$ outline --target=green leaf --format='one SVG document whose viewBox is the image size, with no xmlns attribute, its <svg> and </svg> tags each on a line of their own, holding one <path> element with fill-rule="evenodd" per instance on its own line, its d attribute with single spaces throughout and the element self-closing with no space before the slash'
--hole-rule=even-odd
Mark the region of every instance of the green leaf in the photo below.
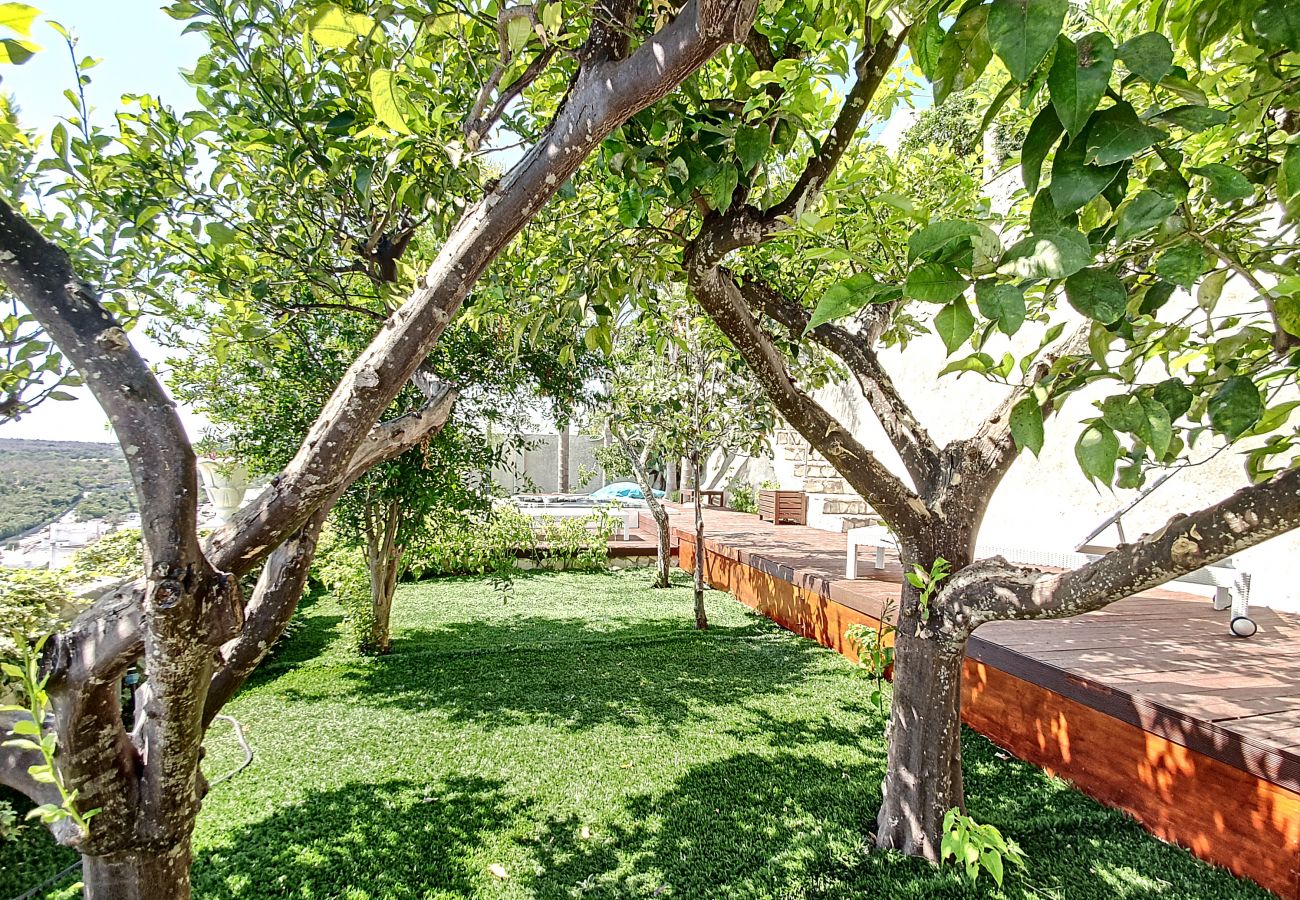
<svg viewBox="0 0 1300 900">
<path fill-rule="evenodd" d="M 1300 7 L 1292 0 L 1264 0 L 1255 10 L 1251 20 L 1254 30 L 1271 44 L 1284 46 L 1294 51 L 1300 51 Z"/>
<path fill-rule="evenodd" d="M 624 191 L 620 197 L 618 206 L 619 220 L 625 227 L 632 228 L 640 224 L 644 218 L 647 210 L 647 202 L 643 193 L 638 187 L 633 186 Z"/>
<path fill-rule="evenodd" d="M 1123 283 L 1113 272 L 1098 268 L 1084 268 L 1065 279 L 1065 291 L 1070 304 L 1080 313 L 1095 321 L 1108 325 L 1120 319 L 1125 313 L 1127 306 L 1127 293 Z"/>
<path fill-rule="evenodd" d="M 1121 244 L 1158 226 L 1176 210 L 1176 204 L 1174 200 L 1155 191 L 1144 190 L 1120 210 L 1117 223 L 1116 238 Z"/>
<path fill-rule="evenodd" d="M 990 44 L 1017 82 L 1023 84 L 1051 49 L 1062 27 L 1069 5 L 1068 0 L 994 0 L 988 12 L 987 31 Z"/>
<path fill-rule="evenodd" d="M 932 4 L 922 26 L 911 29 L 908 38 L 908 45 L 913 60 L 928 80 L 934 81 L 936 67 L 945 37 L 944 31 L 941 24 L 939 4 Z"/>
<path fill-rule="evenodd" d="M 1292 144 L 1288 146 L 1278 170 L 1277 181 L 1277 196 L 1279 201 L 1292 216 L 1300 216 L 1300 144 Z"/>
<path fill-rule="evenodd" d="M 974 371 L 982 374 L 992 371 L 996 366 L 995 361 L 987 353 L 973 353 L 968 356 L 954 361 L 945 366 L 940 372 L 940 376 L 956 372 Z"/>
<path fill-rule="evenodd" d="M 946 303 L 960 296 L 968 285 L 965 279 L 951 266 L 940 263 L 925 263 L 914 268 L 908 276 L 904 290 L 905 295 L 924 302 Z"/>
<path fill-rule="evenodd" d="M 1174 125 L 1194 133 L 1198 133 L 1209 128 L 1225 124 L 1231 119 L 1225 110 L 1192 104 L 1187 104 L 1168 109 L 1149 116 L 1150 119 Z"/>
<path fill-rule="evenodd" d="M 526 16 L 517 15 L 507 20 L 507 37 L 508 45 L 512 53 L 516 53 L 526 46 L 533 31 L 530 20 Z"/>
<path fill-rule="evenodd" d="M 1168 39 L 1162 33 L 1148 32 L 1130 39 L 1121 44 L 1117 50 L 1117 55 L 1125 64 L 1130 71 L 1153 84 L 1161 81 L 1169 72 L 1172 67 L 1174 58 L 1173 49 Z"/>
<path fill-rule="evenodd" d="M 771 141 L 770 131 L 763 127 L 741 126 L 735 136 L 735 146 L 737 154 L 745 171 L 750 171 L 762 162 L 770 147 Z"/>
<path fill-rule="evenodd" d="M 14 2 L 0 3 L 0 27 L 6 28 L 26 37 L 30 36 L 30 29 L 34 20 L 39 13 L 38 9 L 27 4 Z"/>
<path fill-rule="evenodd" d="M 1085 161 L 1101 166 L 1106 166 L 1126 160 L 1166 138 L 1167 134 L 1163 130 L 1142 123 L 1131 105 L 1127 103 L 1118 103 L 1097 114 L 1089 131 Z"/>
<path fill-rule="evenodd" d="M 1035 456 L 1039 455 L 1044 444 L 1044 422 L 1040 405 L 1032 395 L 1023 398 L 1015 404 L 1010 415 L 1010 430 L 1018 452 L 1028 448 Z"/>
<path fill-rule="evenodd" d="M 1051 106 L 1046 106 L 1038 115 L 1031 124 L 1023 143 L 1021 153 L 1021 164 L 1022 178 L 1026 191 L 1031 194 L 1037 193 L 1044 161 L 1064 129 L 1055 111 Z"/>
<path fill-rule="evenodd" d="M 1244 376 L 1232 376 L 1227 379 L 1210 399 L 1208 405 L 1209 418 L 1213 428 L 1230 439 L 1234 439 L 1252 427 L 1262 417 L 1264 406 L 1260 392 L 1252 380 Z"/>
<path fill-rule="evenodd" d="M 1177 378 L 1170 378 L 1156 385 L 1153 391 L 1154 399 L 1164 406 L 1171 421 L 1176 420 L 1187 413 L 1191 406 L 1194 399 L 1192 392 Z"/>
<path fill-rule="evenodd" d="M 1100 481 L 1103 485 L 1108 485 L 1113 481 L 1116 462 L 1119 452 L 1119 442 L 1113 430 L 1107 425 L 1101 422 L 1093 422 L 1081 435 L 1075 447 L 1075 455 L 1084 473 L 1090 480 Z"/>
<path fill-rule="evenodd" d="M 1000 274 L 1020 279 L 1065 278 L 1086 267 L 1092 260 L 1092 249 L 1087 238 L 1076 230 L 1064 229 L 1060 231 L 1033 235 L 1023 239 L 1007 251 L 998 270 Z"/>
<path fill-rule="evenodd" d="M 711 207 L 718 212 L 726 212 L 733 200 L 735 190 L 739 182 L 739 173 L 735 165 L 723 164 L 719 173 L 708 186 L 708 195 Z"/>
<path fill-rule="evenodd" d="M 376 24 L 367 14 L 346 12 L 336 4 L 330 3 L 318 9 L 309 22 L 308 30 L 313 40 L 318 44 L 324 47 L 340 49 L 350 46 L 357 38 L 368 36 Z"/>
<path fill-rule="evenodd" d="M 977 305 L 982 315 L 997 322 L 1000 330 L 1008 336 L 1014 335 L 1023 324 L 1026 314 L 1026 305 L 1023 291 L 1015 285 L 982 281 L 977 283 L 975 290 Z"/>
<path fill-rule="evenodd" d="M 1114 48 L 1109 38 L 1100 33 L 1093 33 L 1081 38 L 1077 44 L 1062 35 L 1057 40 L 1057 50 L 1048 77 L 1048 85 L 1053 106 L 1066 131 L 1073 137 L 1080 133 L 1100 101 L 1108 84 L 1115 57 Z"/>
<path fill-rule="evenodd" d="M 387 69 L 377 69 L 371 72 L 369 80 L 372 101 L 377 119 L 397 134 L 411 134 L 412 132 L 402 112 L 400 87 L 395 73 Z"/>
<path fill-rule="evenodd" d="M 1189 170 L 1194 174 L 1202 176 L 1210 181 L 1210 195 L 1218 202 L 1225 203 L 1252 197 L 1254 193 L 1254 188 L 1241 172 L 1227 165 L 1219 163 L 1212 163 Z"/>
<path fill-rule="evenodd" d="M 1163 458 L 1168 451 L 1173 434 L 1170 416 L 1165 406 L 1153 397 L 1142 396 L 1138 400 L 1138 407 L 1142 413 L 1136 435 L 1151 448 L 1158 460 Z"/>
<path fill-rule="evenodd" d="M 1274 313 L 1278 326 L 1287 333 L 1296 336 L 1300 336 L 1300 295 L 1289 294 L 1274 298 L 1273 304 L 1274 308 Z"/>
<path fill-rule="evenodd" d="M 934 71 L 933 86 L 936 105 L 942 104 L 949 95 L 970 88 L 985 70 L 992 57 L 992 53 L 986 28 L 986 20 L 989 15 L 989 7 L 980 5 L 969 8 L 959 16 L 944 40 Z"/>
<path fill-rule="evenodd" d="M 1052 179 L 1049 189 L 1058 213 L 1067 214 L 1081 209 L 1104 191 L 1119 174 L 1120 164 L 1101 166 L 1090 163 L 1085 158 L 1087 138 L 1094 130 L 1091 126 L 1056 153 L 1052 168 Z"/>
<path fill-rule="evenodd" d="M 861 273 L 845 279 L 829 287 L 819 300 L 805 329 L 805 334 L 820 325 L 837 320 L 856 312 L 868 304 L 891 302 L 901 296 L 901 290 L 894 286 L 878 282 L 869 273 Z"/>
<path fill-rule="evenodd" d="M 981 853 L 980 861 L 982 865 L 992 876 L 999 887 L 1003 884 L 1004 873 L 1002 855 L 996 851 L 987 849 Z"/>
<path fill-rule="evenodd" d="M 10 38 L 0 39 L 0 63 L 19 65 L 24 64 L 42 48 L 38 45 L 25 40 Z"/>
<path fill-rule="evenodd" d="M 967 267 L 973 265 L 973 237 L 980 232 L 979 226 L 971 222 L 950 220 L 933 223 L 913 233 L 908 239 L 909 262 L 918 259 L 934 262 L 950 262 Z"/>
<path fill-rule="evenodd" d="M 15 735 L 21 735 L 40 736 L 41 731 L 37 723 L 31 719 L 24 719 L 16 722 L 12 725 L 11 733 Z"/>
<path fill-rule="evenodd" d="M 949 356 L 963 345 L 971 336 L 974 330 L 975 320 L 965 300 L 959 297 L 943 308 L 935 317 L 935 328 L 945 345 Z"/>
<path fill-rule="evenodd" d="M 1155 271 L 1162 279 L 1190 290 L 1196 281 L 1209 267 L 1209 261 L 1200 247 L 1193 244 L 1184 244 L 1170 249 L 1157 260 L 1154 267 Z"/>
</svg>

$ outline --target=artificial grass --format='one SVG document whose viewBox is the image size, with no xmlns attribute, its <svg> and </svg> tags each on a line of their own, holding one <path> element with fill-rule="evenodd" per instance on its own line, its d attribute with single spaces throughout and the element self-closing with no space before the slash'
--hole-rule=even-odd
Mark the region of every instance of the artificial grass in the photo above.
<svg viewBox="0 0 1300 900">
<path fill-rule="evenodd" d="M 869 850 L 884 764 L 883 722 L 848 662 L 751 614 L 724 594 L 709 594 L 710 631 L 692 631 L 689 589 L 650 590 L 647 571 L 603 575 L 537 574 L 521 579 L 507 604 L 483 580 L 451 579 L 401 587 L 394 607 L 394 652 L 382 659 L 362 660 L 346 649 L 339 608 L 326 596 L 303 609 L 303 625 L 226 710 L 245 724 L 257 757 L 253 766 L 208 795 L 195 838 L 194 891 L 199 898 L 624 898 L 963 898 L 967 897 L 1146 898 L 1265 898 L 1269 894 L 1152 837 L 1135 823 L 965 732 L 969 812 L 1020 842 L 1030 862 L 999 891 L 986 876 L 973 886 L 954 870 Z M 71 859 L 33 825 L 19 842 L 0 845 L 0 897 L 12 897 Z M 218 725 L 209 740 L 209 775 L 232 769 L 241 757 L 226 727 Z"/>
</svg>

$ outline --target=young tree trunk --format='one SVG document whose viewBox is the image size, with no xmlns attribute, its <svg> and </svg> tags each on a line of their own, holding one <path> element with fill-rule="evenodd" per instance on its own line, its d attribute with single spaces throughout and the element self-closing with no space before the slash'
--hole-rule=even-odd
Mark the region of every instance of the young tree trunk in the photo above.
<svg viewBox="0 0 1300 900">
<path fill-rule="evenodd" d="M 917 638 L 900 633 L 896 635 L 891 716 L 888 728 L 888 759 L 881 807 L 877 821 L 876 845 L 938 862 L 942 821 L 949 808 L 964 808 L 960 737 L 961 676 L 965 642 L 924 634 Z"/>
<path fill-rule="evenodd" d="M 367 513 L 367 559 L 370 578 L 372 606 L 368 647 L 372 653 L 387 654 L 391 648 L 390 624 L 392 604 L 399 572 L 402 548 L 396 543 L 402 512 L 400 500 L 388 500 L 380 510 L 381 520 Z"/>
<path fill-rule="evenodd" d="M 566 422 L 559 429 L 557 444 L 557 493 L 569 493 L 571 484 L 569 476 L 570 442 L 569 426 Z"/>
<path fill-rule="evenodd" d="M 187 900 L 191 896 L 190 881 L 191 848 L 188 836 L 174 847 L 158 852 L 137 851 L 116 853 L 102 856 L 83 855 L 84 900 Z"/>
<path fill-rule="evenodd" d="M 705 556 L 704 538 L 705 534 L 701 495 L 701 465 L 698 452 L 692 456 L 693 470 L 695 526 L 694 587 L 694 600 L 695 628 L 702 630 L 709 628 L 704 603 L 704 578 Z"/>
<path fill-rule="evenodd" d="M 637 453 L 622 430 L 611 429 L 610 432 L 618 442 L 635 475 L 656 524 L 658 546 L 657 550 L 655 588 L 666 588 L 670 586 L 671 553 L 669 516 L 662 502 L 656 497 L 647 465 L 650 453 L 655 443 L 655 436 L 647 437 L 641 454 Z"/>
</svg>

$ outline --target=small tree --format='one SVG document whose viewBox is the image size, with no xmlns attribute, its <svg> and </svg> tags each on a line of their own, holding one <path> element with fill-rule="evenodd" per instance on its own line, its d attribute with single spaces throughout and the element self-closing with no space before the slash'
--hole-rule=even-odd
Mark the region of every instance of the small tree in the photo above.
<svg viewBox="0 0 1300 900">
<path fill-rule="evenodd" d="M 761 453 L 773 421 L 771 408 L 726 340 L 680 296 L 660 290 L 615 328 L 596 417 L 600 426 L 609 428 L 635 474 L 656 523 L 658 546 L 655 585 L 666 588 L 669 583 L 670 549 L 669 515 L 655 494 L 648 464 L 657 457 L 674 466 L 683 458 L 690 460 L 694 477 L 695 499 L 694 508 L 697 549 L 703 546 L 704 525 L 700 491 L 702 467 L 714 452 Z M 697 629 L 708 627 L 703 600 L 703 553 L 696 551 L 694 610 Z"/>
</svg>

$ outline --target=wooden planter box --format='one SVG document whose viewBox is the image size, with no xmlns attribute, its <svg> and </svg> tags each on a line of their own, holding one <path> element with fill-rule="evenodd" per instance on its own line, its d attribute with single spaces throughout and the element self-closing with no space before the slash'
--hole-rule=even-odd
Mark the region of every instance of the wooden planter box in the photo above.
<svg viewBox="0 0 1300 900">
<path fill-rule="evenodd" d="M 758 497 L 758 514 L 761 520 L 769 521 L 776 525 L 785 524 L 793 524 L 802 525 L 806 524 L 806 495 L 804 491 L 784 490 L 760 490 Z"/>
</svg>

